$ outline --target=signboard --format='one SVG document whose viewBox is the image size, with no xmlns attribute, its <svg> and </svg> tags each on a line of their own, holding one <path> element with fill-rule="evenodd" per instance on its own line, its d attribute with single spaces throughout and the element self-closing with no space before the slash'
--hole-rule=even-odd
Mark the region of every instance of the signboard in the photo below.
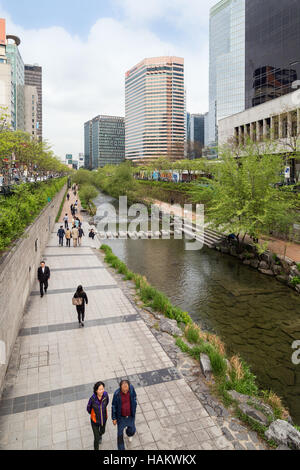
<svg viewBox="0 0 300 470">
<path fill-rule="evenodd" d="M 286 179 L 290 178 L 290 167 L 285 167 L 284 174 L 285 178 L 288 178 Z"/>
</svg>

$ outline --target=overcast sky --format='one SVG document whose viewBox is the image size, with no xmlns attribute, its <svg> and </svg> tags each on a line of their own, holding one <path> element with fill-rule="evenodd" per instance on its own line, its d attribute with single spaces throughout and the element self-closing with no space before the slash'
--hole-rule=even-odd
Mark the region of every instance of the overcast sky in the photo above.
<svg viewBox="0 0 300 470">
<path fill-rule="evenodd" d="M 83 152 L 83 123 L 99 114 L 107 114 L 125 116 L 125 90 L 124 86 L 125 72 L 144 58 L 165 55 L 175 55 L 185 58 L 185 86 L 187 93 L 187 111 L 194 113 L 208 111 L 208 56 L 209 8 L 218 2 L 215 0 L 36 0 L 0 0 L 0 16 L 7 19 L 7 34 L 17 34 L 22 41 L 20 49 L 24 62 L 31 64 L 37 63 L 43 67 L 43 116 L 44 136 L 52 145 L 56 154 L 62 158 L 69 152 L 77 156 L 79 152 Z"/>
</svg>

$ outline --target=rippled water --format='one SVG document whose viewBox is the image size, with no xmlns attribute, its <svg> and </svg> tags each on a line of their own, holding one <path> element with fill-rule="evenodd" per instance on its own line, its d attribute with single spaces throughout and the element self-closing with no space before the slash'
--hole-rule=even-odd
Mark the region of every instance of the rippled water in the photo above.
<svg viewBox="0 0 300 470">
<path fill-rule="evenodd" d="M 287 287 L 249 267 L 241 264 L 239 260 L 204 247 L 201 251 L 185 251 L 184 240 L 106 240 L 118 257 L 123 260 L 132 271 L 145 275 L 151 284 L 165 293 L 174 304 L 189 312 L 190 316 L 205 329 L 214 332 L 220 336 L 225 343 L 229 353 L 239 353 L 251 366 L 252 371 L 257 375 L 258 382 L 263 389 L 270 388 L 283 398 L 289 408 L 296 423 L 300 424 L 300 366 L 292 363 L 292 344 L 294 340 L 300 340 L 300 298 L 296 293 Z M 96 204 L 111 199 L 102 195 L 97 198 Z"/>
</svg>

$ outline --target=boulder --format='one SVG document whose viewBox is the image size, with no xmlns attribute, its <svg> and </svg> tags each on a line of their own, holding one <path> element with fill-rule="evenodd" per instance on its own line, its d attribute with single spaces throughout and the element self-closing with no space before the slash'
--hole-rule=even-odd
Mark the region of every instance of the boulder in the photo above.
<svg viewBox="0 0 300 470">
<path fill-rule="evenodd" d="M 297 285 L 296 285 L 295 289 L 299 294 L 300 292 L 300 284 L 299 284 Z"/>
<path fill-rule="evenodd" d="M 292 425 L 287 422 L 283 420 L 276 420 L 271 424 L 269 428 L 265 433 L 265 437 L 269 440 L 275 441 L 277 444 L 287 446 L 291 448 L 296 450 L 300 450 L 300 432 L 295 429 Z"/>
<path fill-rule="evenodd" d="M 255 259 L 251 260 L 250 263 L 251 267 L 255 268 L 256 269 L 258 268 L 259 264 L 259 260 Z"/>
<path fill-rule="evenodd" d="M 236 390 L 230 390 L 232 391 L 228 391 L 228 393 L 231 397 L 234 400 L 238 401 L 240 403 L 247 403 L 251 398 L 250 396 L 241 394 L 235 391 Z"/>
<path fill-rule="evenodd" d="M 277 275 L 276 278 L 278 281 L 284 284 L 287 284 L 288 280 L 287 276 L 283 275 Z"/>
<path fill-rule="evenodd" d="M 268 419 L 263 412 L 259 411 L 252 407 L 246 404 L 240 404 L 239 407 L 242 413 L 243 413 L 259 424 L 266 426 L 268 425 Z"/>
<path fill-rule="evenodd" d="M 251 263 L 252 262 L 248 259 L 244 259 L 243 264 L 246 265 L 250 265 Z"/>
<path fill-rule="evenodd" d="M 294 277 L 300 277 L 300 272 L 297 267 L 298 266 L 292 266 L 290 269 L 290 274 Z"/>
<path fill-rule="evenodd" d="M 275 419 L 272 407 L 266 404 L 262 401 L 257 398 L 242 394 L 239 393 L 234 390 L 232 390 L 227 393 L 230 395 L 232 399 L 236 400 L 240 404 L 246 404 L 249 406 L 257 406 L 262 409 L 261 410 L 262 413 L 273 420 L 275 420 Z"/>
<path fill-rule="evenodd" d="M 272 270 L 268 269 L 263 269 L 259 268 L 259 272 L 261 272 L 263 274 L 271 276 L 274 276 L 274 274 Z"/>
<path fill-rule="evenodd" d="M 266 252 L 261 255 L 261 260 L 266 262 L 268 265 L 272 265 L 274 263 L 274 259 L 272 253 L 268 252 Z"/>
<path fill-rule="evenodd" d="M 294 265 L 294 261 L 291 259 L 287 257 L 285 257 L 282 255 L 277 255 L 277 257 L 281 262 L 285 262 L 286 264 L 290 266 Z"/>
<path fill-rule="evenodd" d="M 225 246 L 221 246 L 221 252 L 224 254 L 228 254 L 230 250 L 229 249 L 229 248 Z"/>
<path fill-rule="evenodd" d="M 161 331 L 168 333 L 172 335 L 183 336 L 183 334 L 182 330 L 178 328 L 176 320 L 168 319 L 164 317 L 162 317 L 161 319 L 160 317 L 160 322 L 159 326 Z"/>
<path fill-rule="evenodd" d="M 213 372 L 212 369 L 211 363 L 208 355 L 201 353 L 200 356 L 200 365 L 202 372 L 207 379 L 211 378 Z"/>
<path fill-rule="evenodd" d="M 265 261 L 261 261 L 259 264 L 259 269 L 262 270 L 268 270 L 269 268 L 269 264 Z"/>
<path fill-rule="evenodd" d="M 279 265 L 274 264 L 272 267 L 272 272 L 273 270 L 274 275 L 278 276 L 281 275 L 282 269 L 283 268 Z"/>
</svg>

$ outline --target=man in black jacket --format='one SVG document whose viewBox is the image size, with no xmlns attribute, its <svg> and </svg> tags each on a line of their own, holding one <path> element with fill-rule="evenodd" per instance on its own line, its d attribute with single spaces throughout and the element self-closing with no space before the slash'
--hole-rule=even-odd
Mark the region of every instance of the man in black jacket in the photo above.
<svg viewBox="0 0 300 470">
<path fill-rule="evenodd" d="M 42 260 L 41 265 L 38 269 L 38 279 L 40 283 L 40 294 L 42 298 L 44 294 L 43 290 L 43 286 L 45 289 L 45 293 L 47 293 L 48 285 L 48 281 L 50 278 L 50 271 L 49 267 L 45 266 L 45 262 L 43 261 Z"/>
<path fill-rule="evenodd" d="M 59 238 L 59 245 L 62 246 L 63 246 L 63 241 L 65 234 L 65 230 L 64 232 L 63 226 L 60 226 L 60 228 L 57 233 L 57 234 Z"/>
</svg>

